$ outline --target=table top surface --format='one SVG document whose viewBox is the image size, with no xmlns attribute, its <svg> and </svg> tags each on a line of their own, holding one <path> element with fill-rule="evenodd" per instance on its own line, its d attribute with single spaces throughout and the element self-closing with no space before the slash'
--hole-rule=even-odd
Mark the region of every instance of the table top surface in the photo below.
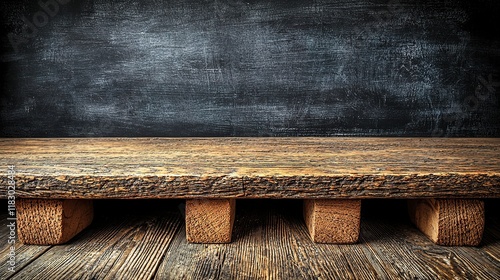
<svg viewBox="0 0 500 280">
<path fill-rule="evenodd" d="M 316 195 L 321 187 L 325 194 L 332 194 L 332 190 L 344 189 L 356 196 L 378 197 L 365 191 L 371 188 L 383 189 L 389 186 L 400 191 L 398 195 L 409 189 L 428 189 L 430 193 L 439 189 L 459 194 L 461 190 L 493 197 L 500 196 L 500 139 L 496 138 L 64 138 L 60 139 L 0 139 L 0 166 L 15 166 L 16 177 L 19 182 L 18 190 L 21 194 L 28 195 L 44 190 L 53 195 L 59 190 L 73 191 L 88 188 L 86 194 L 80 193 L 76 196 L 103 194 L 131 193 L 135 187 L 140 197 L 149 195 L 150 188 L 156 189 L 162 198 L 167 189 L 181 197 L 201 186 L 205 189 L 201 193 L 195 190 L 192 194 L 207 196 L 248 196 L 248 186 L 265 193 L 264 197 L 283 197 L 275 192 L 293 190 L 295 195 Z M 248 197 L 262 197 L 254 192 Z M 223 190 L 223 194 L 216 195 L 217 190 Z M 386 192 L 390 198 L 396 195 Z"/>
<path fill-rule="evenodd" d="M 373 175 L 440 174 L 477 174 L 500 175 L 500 138 L 299 138 L 63 138 L 61 139 L 0 139 L 0 163 L 5 166 L 15 165 L 18 173 L 33 175 L 74 175 L 112 176 L 116 175 L 183 176 L 324 176 L 368 174 Z"/>
</svg>

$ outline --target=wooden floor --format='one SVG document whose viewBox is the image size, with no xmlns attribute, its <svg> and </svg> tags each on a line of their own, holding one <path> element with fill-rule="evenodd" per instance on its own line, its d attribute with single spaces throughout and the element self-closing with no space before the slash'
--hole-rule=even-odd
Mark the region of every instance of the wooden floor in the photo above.
<svg viewBox="0 0 500 280">
<path fill-rule="evenodd" d="M 497 200 L 487 200 L 486 207 L 487 223 L 483 241 L 480 247 L 443 247 L 435 245 L 410 224 L 406 212 L 406 202 L 402 200 L 368 200 L 363 202 L 362 224 L 360 242 L 354 245 L 334 245 L 316 244 L 311 241 L 301 216 L 301 200 L 237 200 L 237 213 L 232 244 L 224 245 L 190 244 L 186 242 L 184 225 L 182 217 L 183 200 L 96 200 L 96 220 L 89 228 L 77 236 L 68 245 L 50 246 L 36 246 L 16 245 L 17 265 L 15 274 L 8 274 L 6 261 L 8 253 L 6 215 L 1 216 L 0 239 L 5 240 L 0 246 L 0 279 L 262 279 L 426 279 L 500 279 L 500 221 L 494 212 L 499 209 Z"/>
</svg>

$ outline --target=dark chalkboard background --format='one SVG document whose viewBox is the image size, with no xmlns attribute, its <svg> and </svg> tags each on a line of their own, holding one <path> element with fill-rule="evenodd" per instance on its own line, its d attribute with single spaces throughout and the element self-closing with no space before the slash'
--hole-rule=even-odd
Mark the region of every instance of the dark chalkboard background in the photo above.
<svg viewBox="0 0 500 280">
<path fill-rule="evenodd" d="M 146 136 L 325 136 L 342 135 L 365 136 L 500 136 L 500 1 L 412 1 L 322 0 L 312 1 L 254 0 L 250 1 L 228 0 L 58 0 L 42 0 L 44 8 L 35 1 L 4 0 L 0 3 L 1 23 L 1 86 L 0 137 Z"/>
</svg>

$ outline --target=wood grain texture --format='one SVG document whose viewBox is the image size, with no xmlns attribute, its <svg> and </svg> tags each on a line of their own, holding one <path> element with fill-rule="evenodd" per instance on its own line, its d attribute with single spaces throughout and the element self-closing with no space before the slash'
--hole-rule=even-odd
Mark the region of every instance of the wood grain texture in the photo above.
<svg viewBox="0 0 500 280">
<path fill-rule="evenodd" d="M 48 14 L 36 0 L 5 0 L 0 2 L 0 77 L 2 91 L 0 98 L 0 137 L 19 137 L 186 136 L 451 136 L 500 136 L 499 83 L 500 39 L 498 35 L 500 5 L 498 1 L 439 0 L 425 1 L 318 0 L 314 1 L 290 0 L 184 0 L 168 1 L 146 0 L 92 0 L 66 1 Z"/>
<path fill-rule="evenodd" d="M 9 279 L 9 277 L 20 271 L 27 266 L 29 266 L 32 261 L 42 255 L 52 247 L 50 246 L 39 246 L 27 245 L 17 242 L 14 246 L 15 261 L 14 271 L 9 270 L 10 266 L 9 261 L 12 253 L 11 246 L 14 245 L 7 242 L 9 234 L 10 234 L 10 230 L 7 226 L 11 221 L 8 220 L 8 215 L 0 214 L 0 240 L 5 240 L 6 242 L 0 242 L 0 279 Z"/>
<path fill-rule="evenodd" d="M 479 247 L 448 247 L 435 245 L 409 222 L 405 214 L 406 204 L 398 200 L 368 201 L 363 203 L 362 224 L 359 244 L 345 245 L 318 244 L 311 241 L 301 216 L 301 200 L 239 200 L 234 229 L 233 242 L 229 244 L 195 244 L 187 243 L 181 215 L 177 211 L 177 203 L 172 200 L 163 201 L 120 200 L 113 204 L 113 211 L 104 211 L 96 215 L 96 222 L 70 243 L 51 247 L 19 245 L 19 257 L 23 248 L 31 249 L 34 255 L 26 255 L 26 265 L 9 279 L 94 279 L 123 278 L 168 279 L 386 279 L 498 279 L 500 275 L 498 252 L 500 245 L 500 231 L 497 212 L 491 212 L 486 225 L 484 243 Z M 110 201 L 96 201 L 96 210 Z M 149 211 L 150 204 L 156 204 L 159 212 Z M 0 237 L 7 233 L 7 227 L 0 227 Z M 0 254 L 0 266 L 5 263 L 5 254 Z M 144 216 L 131 216 L 139 210 L 144 211 Z M 47 251 L 37 254 L 33 252 L 39 248 Z"/>
<path fill-rule="evenodd" d="M 175 239 L 156 275 L 155 279 L 293 279 L 340 278 L 344 279 L 355 278 L 374 279 L 383 275 L 387 277 L 387 273 L 381 270 L 379 275 L 374 268 L 376 258 L 363 254 L 362 246 L 350 245 L 336 245 L 318 244 L 312 242 L 301 218 L 301 201 L 279 200 L 239 200 L 238 213 L 236 217 L 234 232 L 234 241 L 230 244 L 200 245 L 187 243 L 182 231 Z"/>
<path fill-rule="evenodd" d="M 191 199 L 186 201 L 185 219 L 186 223 L 186 237 L 188 242 L 197 243 L 227 243 L 231 242 L 233 227 L 235 216 L 235 207 L 236 203 L 234 199 L 229 199 L 195 200 Z"/>
<path fill-rule="evenodd" d="M 345 244 L 356 243 L 359 237 L 360 227 L 361 200 L 327 200 L 316 199 L 314 200 L 304 200 L 304 210 L 303 208 L 305 222 L 313 241 L 318 243 Z"/>
<path fill-rule="evenodd" d="M 382 213 L 373 207 L 383 208 L 391 202 L 381 201 L 373 206 L 370 212 L 366 213 L 363 220 L 360 242 L 366 250 L 376 258 L 382 269 L 394 279 L 497 279 L 500 275 L 499 261 L 486 254 L 483 247 L 495 248 L 499 243 L 498 235 L 494 231 L 495 226 L 486 231 L 484 236 L 492 242 L 476 247 L 463 247 L 457 246 L 451 247 L 436 245 L 426 236 L 420 232 L 406 219 L 404 202 L 397 208 L 385 208 Z M 492 213 L 491 220 L 499 219 L 497 215 Z M 367 209 L 365 202 L 363 209 Z"/>
<path fill-rule="evenodd" d="M 379 202 L 375 208 L 371 208 L 371 215 L 363 219 L 359 244 L 344 245 L 318 244 L 312 242 L 301 218 L 300 201 L 264 201 L 244 200 L 238 202 L 238 212 L 235 223 L 233 243 L 225 245 L 209 245 L 203 246 L 187 243 L 183 234 L 176 237 L 157 273 L 156 279 L 198 279 L 202 278 L 271 279 L 439 279 L 461 278 L 494 279 L 500 274 L 497 261 L 483 254 L 482 247 L 442 247 L 434 244 L 405 220 L 400 218 L 398 213 L 405 213 L 405 204 L 391 209 L 386 213 L 381 213 L 379 208 L 386 208 L 391 202 Z M 489 244 L 491 249 L 499 246 L 498 238 Z"/>
<path fill-rule="evenodd" d="M 421 198 L 427 197 L 444 198 L 463 198 L 500 197 L 500 138 L 455 138 L 451 139 L 435 138 L 81 138 L 77 139 L 0 139 L 0 166 L 15 165 L 16 195 L 22 198 L 237 198 Z M 8 185 L 7 176 L 0 176 L 0 189 Z"/>
<path fill-rule="evenodd" d="M 17 208 L 17 228 L 19 241 L 26 244 L 45 245 L 61 244 L 67 242 L 89 225 L 93 219 L 93 206 L 91 200 L 61 200 L 39 199 L 19 199 L 16 204 Z"/>
<path fill-rule="evenodd" d="M 426 199 L 422 200 L 409 200 L 409 211 L 412 222 L 425 234 L 438 245 L 455 246 L 476 246 L 480 244 L 484 229 L 485 223 L 484 202 L 480 200 L 450 199 Z"/>
<path fill-rule="evenodd" d="M 150 279 L 155 275 L 156 270 L 171 242 L 175 234 L 179 231 L 182 221 L 178 214 L 170 212 L 168 216 L 140 216 L 126 215 L 102 217 L 77 239 L 69 244 L 54 246 L 42 255 L 33 259 L 29 265 L 14 275 L 13 279 L 32 279 L 36 277 L 43 279 Z"/>
</svg>

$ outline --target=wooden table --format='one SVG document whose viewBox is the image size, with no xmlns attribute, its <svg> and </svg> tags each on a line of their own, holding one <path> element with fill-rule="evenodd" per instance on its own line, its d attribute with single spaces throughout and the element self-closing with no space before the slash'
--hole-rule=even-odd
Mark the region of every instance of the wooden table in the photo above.
<svg viewBox="0 0 500 280">
<path fill-rule="evenodd" d="M 495 138 L 216 138 L 68 138 L 64 139 L 0 139 L 0 166 L 10 167 L 15 185 L 15 196 L 7 176 L 1 176 L 2 196 L 16 202 L 19 240 L 31 244 L 56 244 L 66 242 L 91 223 L 93 214 L 92 199 L 114 198 L 127 199 L 147 198 L 151 199 L 186 198 L 186 227 L 188 241 L 203 243 L 219 243 L 230 242 L 235 210 L 235 199 L 256 198 L 304 199 L 304 218 L 314 241 L 325 243 L 352 243 L 357 241 L 359 235 L 361 200 L 372 198 L 409 198 L 409 208 L 413 222 L 436 243 L 446 245 L 476 245 L 480 242 L 484 226 L 484 205 L 480 198 L 500 198 L 500 139 Z"/>
</svg>

